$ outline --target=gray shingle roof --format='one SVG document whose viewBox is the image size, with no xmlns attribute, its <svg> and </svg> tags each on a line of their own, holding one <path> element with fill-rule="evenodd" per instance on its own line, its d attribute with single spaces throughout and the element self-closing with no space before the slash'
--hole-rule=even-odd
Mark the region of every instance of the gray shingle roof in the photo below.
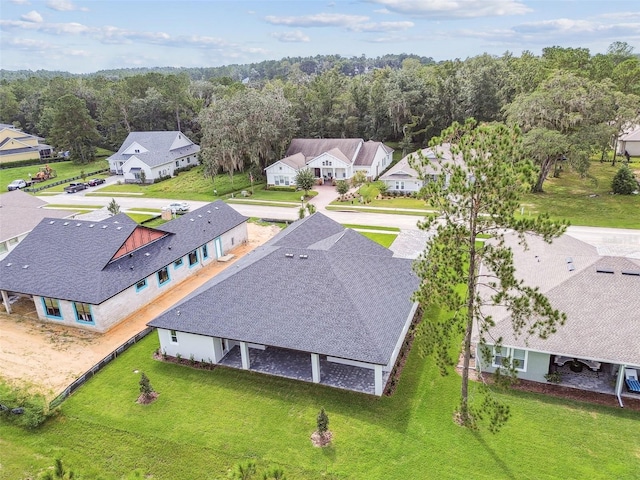
<svg viewBox="0 0 640 480">
<path fill-rule="evenodd" d="M 385 249 L 376 245 L 363 248 L 364 243 L 374 243 L 359 234 L 344 228 L 321 214 L 317 213 L 294 224 L 217 276 L 173 308 L 150 322 L 151 326 L 309 352 L 384 365 L 388 363 L 413 305 L 411 295 L 418 287 L 418 278 L 412 273 L 411 260 L 395 258 Z M 329 237 L 335 239 L 332 246 L 326 241 Z"/>
<path fill-rule="evenodd" d="M 121 214 L 99 222 L 72 220 L 45 219 L 0 263 L 0 289 L 22 293 L 95 304 L 99 304 L 216 237 L 244 222 L 246 218 L 220 200 L 172 220 L 154 230 L 167 233 L 163 237 L 134 251 L 132 256 L 126 255 L 111 262 L 116 253 L 138 225 L 126 215 Z"/>
<path fill-rule="evenodd" d="M 190 145 L 171 150 L 171 146 L 180 134 L 184 139 L 191 141 L 184 134 L 178 131 L 169 131 L 167 132 L 156 131 L 152 132 L 131 132 L 127 137 L 117 152 L 108 159 L 125 162 L 134 155 L 139 159 L 150 167 L 154 167 L 172 162 L 187 155 L 195 155 L 200 151 L 200 147 L 192 142 Z M 143 153 L 127 154 L 123 153 L 134 143 L 137 143 L 149 151 Z"/>
<path fill-rule="evenodd" d="M 567 314 L 567 322 L 545 341 L 536 337 L 524 338 L 514 338 L 510 326 L 510 316 L 502 309 L 495 308 L 486 311 L 493 315 L 498 324 L 491 332 L 496 337 L 503 336 L 503 345 L 574 357 L 586 358 L 611 363 L 624 363 L 640 366 L 640 276 L 623 275 L 622 271 L 640 271 L 640 260 L 620 257 L 598 256 L 596 248 L 565 234 L 549 245 L 536 238 L 529 239 L 530 250 L 523 252 L 511 238 L 510 243 L 513 247 L 517 275 L 530 285 L 539 287 L 541 291 L 547 295 L 553 306 Z M 614 274 L 600 273 L 596 270 L 605 268 L 613 269 Z M 574 270 L 570 271 L 566 264 L 571 258 Z"/>
</svg>

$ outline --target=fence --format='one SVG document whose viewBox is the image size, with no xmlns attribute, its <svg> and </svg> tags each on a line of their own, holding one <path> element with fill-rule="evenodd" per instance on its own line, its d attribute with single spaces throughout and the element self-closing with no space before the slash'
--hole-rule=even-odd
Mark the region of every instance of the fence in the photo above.
<svg viewBox="0 0 640 480">
<path fill-rule="evenodd" d="M 36 187 L 28 187 L 23 190 L 29 192 L 33 192 L 33 193 L 52 187 L 73 181 L 74 180 L 82 179 L 88 177 L 102 173 L 109 172 L 108 168 L 103 169 L 96 171 L 87 173 L 84 175 L 79 175 L 74 177 L 68 178 L 51 183 L 48 183 L 47 185 Z"/>
<path fill-rule="evenodd" d="M 109 354 L 93 366 L 71 384 L 61 393 L 49 403 L 49 408 L 52 409 L 59 405 L 76 390 L 119 355 L 153 331 L 153 327 L 148 327 L 132 337 Z"/>
</svg>

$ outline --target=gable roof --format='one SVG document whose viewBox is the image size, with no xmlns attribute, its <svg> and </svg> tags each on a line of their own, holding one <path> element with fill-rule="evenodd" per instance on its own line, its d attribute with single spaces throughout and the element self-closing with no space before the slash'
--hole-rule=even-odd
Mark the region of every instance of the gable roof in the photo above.
<svg viewBox="0 0 640 480">
<path fill-rule="evenodd" d="M 286 152 L 285 156 L 290 156 L 301 152 L 305 157 L 307 161 L 335 148 L 339 150 L 349 159 L 353 159 L 358 149 L 363 142 L 363 139 L 337 139 L 333 138 L 325 139 L 310 139 L 296 138 L 292 140 Z"/>
<path fill-rule="evenodd" d="M 454 159 L 450 151 L 449 144 L 443 144 L 442 146 L 430 147 L 420 150 L 423 156 L 429 159 L 430 163 L 422 167 L 425 175 L 439 174 L 441 170 L 440 162 L 450 162 Z M 418 158 L 418 151 L 409 154 L 404 157 L 380 177 L 381 180 L 410 179 L 419 179 L 419 172 L 413 168 L 409 163 L 412 158 Z M 436 156 L 436 152 L 440 152 L 441 160 Z"/>
<path fill-rule="evenodd" d="M 169 163 L 188 155 L 195 155 L 200 151 L 200 147 L 192 142 L 182 132 L 176 131 L 160 132 L 162 131 L 156 131 L 152 132 L 131 132 L 127 137 L 117 152 L 107 159 L 112 160 L 125 162 L 134 156 L 150 167 L 155 167 Z M 140 146 L 139 151 L 132 150 L 131 147 L 135 145 Z"/>
<path fill-rule="evenodd" d="M 123 256 L 114 257 L 136 230 L 142 228 L 126 215 L 122 214 L 97 222 L 74 220 L 45 219 L 5 258 L 0 266 L 0 289 L 34 295 L 95 304 L 99 304 L 204 244 L 246 221 L 246 217 L 242 216 L 222 201 L 218 201 L 193 211 L 152 230 L 158 233 L 156 238 Z"/>
<path fill-rule="evenodd" d="M 411 297 L 418 285 L 418 278 L 412 273 L 411 260 L 392 257 L 392 252 L 376 244 L 363 248 L 364 244 L 374 242 L 340 225 L 318 212 L 295 223 L 221 273 L 177 305 L 149 323 L 150 326 L 273 346 L 383 365 L 388 363 L 413 306 Z"/>
<path fill-rule="evenodd" d="M 381 147 L 386 154 L 394 152 L 392 151 L 394 150 L 380 142 L 369 140 L 370 141 L 364 142 L 354 162 L 354 165 L 359 166 L 371 166 L 378 150 Z"/>
<path fill-rule="evenodd" d="M 637 127 L 636 129 L 621 136 L 620 139 L 621 141 L 630 142 L 640 141 L 640 127 Z"/>
<path fill-rule="evenodd" d="M 640 367 L 640 349 L 637 344 L 640 336 L 640 259 L 598 255 L 596 248 L 565 234 L 549 245 L 537 238 L 528 238 L 529 250 L 525 252 L 518 248 L 514 239 L 508 238 L 513 250 L 517 276 L 529 285 L 538 287 L 547 296 L 554 307 L 566 313 L 567 322 L 546 340 L 541 339 L 536 336 L 515 338 L 511 330 L 510 315 L 503 309 L 494 307 L 485 311 L 496 319 L 496 327 L 491 330 L 493 338 L 503 336 L 503 345 L 574 357 L 597 360 L 602 362 L 632 364 Z M 597 272 L 604 269 L 613 270 L 613 274 Z M 628 275 L 621 272 L 638 272 L 639 275 Z"/>
<path fill-rule="evenodd" d="M 42 207 L 46 206 L 47 202 L 20 190 L 15 190 L 0 195 L 0 241 L 16 237 L 31 231 L 45 218 L 49 217 L 56 218 L 65 218 L 73 215 L 73 212 L 62 210 L 46 210 Z"/>
</svg>

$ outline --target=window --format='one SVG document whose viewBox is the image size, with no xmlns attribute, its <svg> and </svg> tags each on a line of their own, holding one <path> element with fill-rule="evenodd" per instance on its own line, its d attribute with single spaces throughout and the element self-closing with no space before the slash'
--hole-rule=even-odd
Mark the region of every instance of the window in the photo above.
<svg viewBox="0 0 640 480">
<path fill-rule="evenodd" d="M 195 251 L 190 252 L 188 256 L 189 264 L 190 267 L 198 263 L 198 259 L 197 250 L 193 250 Z"/>
<path fill-rule="evenodd" d="M 182 257 L 174 261 L 174 269 L 176 269 L 182 266 L 183 264 L 183 259 Z"/>
<path fill-rule="evenodd" d="M 8 244 L 10 245 L 14 245 L 18 243 L 18 237 L 13 237 L 8 240 Z"/>
<path fill-rule="evenodd" d="M 509 368 L 513 367 L 516 371 L 526 371 L 527 359 L 528 355 L 526 350 L 507 347 L 499 347 L 493 346 L 493 358 L 492 365 L 495 367 Z"/>
<path fill-rule="evenodd" d="M 404 190 L 405 188 L 404 181 L 396 181 L 395 184 L 395 190 Z"/>
<path fill-rule="evenodd" d="M 170 330 L 171 340 L 172 343 L 178 343 L 177 336 L 177 332 L 174 330 Z"/>
<path fill-rule="evenodd" d="M 4 253 L 8 251 L 8 248 L 6 243 L 4 242 L 0 242 L 0 253 Z"/>
<path fill-rule="evenodd" d="M 54 298 L 43 297 L 42 299 L 45 312 L 47 317 L 62 318 L 58 299 L 52 299 Z"/>
<path fill-rule="evenodd" d="M 207 259 L 208 257 L 208 248 L 206 244 L 205 243 L 202 247 L 202 251 L 203 259 Z"/>
<path fill-rule="evenodd" d="M 76 315 L 77 320 L 80 322 L 93 323 L 93 320 L 91 311 L 91 307 L 89 304 L 83 303 L 74 302 L 74 307 Z"/>
<path fill-rule="evenodd" d="M 187 163 L 190 164 L 190 162 L 191 158 L 189 156 L 187 159 Z"/>
<path fill-rule="evenodd" d="M 179 167 L 179 161 L 176 161 L 175 164 L 176 167 Z"/>
<path fill-rule="evenodd" d="M 159 285 L 162 285 L 166 283 L 170 280 L 169 274 L 168 267 L 164 267 L 157 272 L 158 280 Z"/>
<path fill-rule="evenodd" d="M 231 240 L 231 245 L 233 246 L 235 241 L 234 237 L 232 237 Z"/>
<path fill-rule="evenodd" d="M 143 289 L 147 286 L 147 281 L 148 280 L 144 279 L 136 283 L 136 291 L 139 291 Z"/>
<path fill-rule="evenodd" d="M 289 176 L 281 175 L 275 175 L 274 177 L 274 181 L 275 185 L 284 185 L 289 186 L 290 184 L 290 180 Z"/>
</svg>

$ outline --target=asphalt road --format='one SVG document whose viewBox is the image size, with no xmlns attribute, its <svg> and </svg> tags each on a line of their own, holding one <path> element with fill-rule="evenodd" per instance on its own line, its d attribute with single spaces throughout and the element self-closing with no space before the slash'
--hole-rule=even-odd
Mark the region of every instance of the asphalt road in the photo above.
<svg viewBox="0 0 640 480">
<path fill-rule="evenodd" d="M 577 226 L 570 226 L 567 231 L 569 235 L 597 247 L 602 255 L 622 255 L 640 259 L 640 229 L 623 229 Z M 100 187 L 92 187 L 86 190 L 72 194 L 63 193 L 55 195 L 38 196 L 42 199 L 50 203 L 81 206 L 86 205 L 102 205 L 106 207 L 113 197 L 123 210 L 134 210 L 138 208 L 155 208 L 160 209 L 177 199 L 160 199 L 131 196 L 126 197 L 120 196 L 89 197 L 84 194 L 99 190 Z M 376 213 L 366 213 L 354 211 L 342 211 L 324 210 L 327 192 L 323 192 L 323 199 L 318 206 L 318 211 L 341 223 L 397 227 L 403 230 L 418 230 L 417 223 L 421 217 L 410 215 L 400 215 Z M 298 209 L 279 207 L 244 204 L 229 204 L 241 214 L 252 217 L 293 221 L 298 218 Z M 206 204 L 206 202 L 189 201 L 191 208 L 195 209 Z M 107 184 L 117 182 L 117 177 L 109 177 Z"/>
</svg>

